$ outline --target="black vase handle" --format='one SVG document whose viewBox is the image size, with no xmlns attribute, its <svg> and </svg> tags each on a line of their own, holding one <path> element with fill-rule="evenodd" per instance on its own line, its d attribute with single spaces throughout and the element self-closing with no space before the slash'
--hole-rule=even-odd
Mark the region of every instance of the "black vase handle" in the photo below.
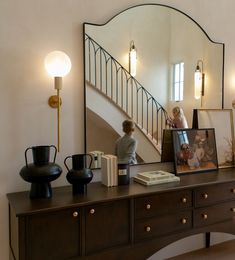
<svg viewBox="0 0 235 260">
<path fill-rule="evenodd" d="M 91 154 L 84 154 L 89 157 L 90 157 L 90 163 L 88 168 L 91 168 L 91 163 L 92 165 L 93 158 Z"/>
<path fill-rule="evenodd" d="M 68 171 L 70 171 L 70 170 L 66 163 L 67 159 L 72 158 L 72 156 L 67 156 L 64 160 L 64 164 Z"/>
<path fill-rule="evenodd" d="M 57 153 L 57 149 L 56 146 L 52 145 L 48 146 L 51 147 L 55 149 L 54 157 L 53 162 L 54 164 L 55 162 L 56 157 Z"/>
<path fill-rule="evenodd" d="M 30 147 L 26 149 L 25 152 L 25 159 L 26 167 L 28 167 L 28 165 L 27 154 L 28 150 L 32 149 L 34 147 Z M 57 149 L 56 146 L 52 145 L 48 146 L 51 148 L 51 147 L 55 149 L 54 157 L 53 162 L 54 164 L 55 162 L 56 157 L 57 153 Z"/>
<path fill-rule="evenodd" d="M 28 168 L 27 154 L 28 150 L 32 149 L 32 147 L 30 147 L 26 149 L 25 152 L 25 159 L 26 167 Z"/>
</svg>

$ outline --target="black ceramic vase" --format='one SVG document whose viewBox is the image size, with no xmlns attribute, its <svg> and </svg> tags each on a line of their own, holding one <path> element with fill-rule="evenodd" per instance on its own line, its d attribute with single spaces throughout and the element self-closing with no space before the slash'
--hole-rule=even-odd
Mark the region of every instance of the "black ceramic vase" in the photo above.
<svg viewBox="0 0 235 260">
<path fill-rule="evenodd" d="M 25 161 L 26 165 L 22 168 L 20 172 L 20 176 L 26 181 L 31 183 L 30 196 L 31 199 L 38 198 L 50 198 L 52 195 L 52 191 L 50 182 L 58 178 L 62 172 L 61 167 L 55 163 L 57 151 L 56 147 L 53 145 L 45 145 L 43 146 L 38 146 L 30 147 L 25 150 Z M 33 163 L 29 164 L 27 158 L 27 152 L 32 149 Z M 54 154 L 53 162 L 50 162 L 50 148 L 54 148 L 55 151 Z"/>
<path fill-rule="evenodd" d="M 92 156 L 89 154 L 74 154 L 76 155 L 69 156 L 65 158 L 64 163 L 68 171 L 67 176 L 66 174 L 67 181 L 71 184 L 72 184 L 73 195 L 82 194 L 84 194 L 87 190 L 87 184 L 92 180 L 93 176 L 93 174 L 90 168 L 90 167 L 92 163 Z M 69 169 L 68 164 L 67 166 L 66 162 L 70 157 L 72 160 L 72 169 Z M 86 168 L 86 160 L 88 156 L 90 159 L 90 163 L 88 168 Z"/>
</svg>

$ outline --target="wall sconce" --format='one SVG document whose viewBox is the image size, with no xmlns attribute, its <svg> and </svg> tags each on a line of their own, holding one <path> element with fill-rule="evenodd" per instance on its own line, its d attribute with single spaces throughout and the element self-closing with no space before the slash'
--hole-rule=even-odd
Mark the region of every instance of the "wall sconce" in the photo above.
<svg viewBox="0 0 235 260">
<path fill-rule="evenodd" d="M 48 103 L 52 108 L 57 108 L 57 145 L 58 153 L 60 150 L 60 109 L 62 102 L 60 96 L 60 91 L 62 88 L 62 77 L 66 76 L 70 71 L 71 69 L 71 63 L 70 59 L 64 52 L 58 51 L 54 51 L 52 52 L 51 52 L 46 56 L 44 64 L 45 64 L 45 68 L 47 71 L 49 75 L 54 77 L 54 87 L 57 91 L 57 95 L 54 95 L 49 98 Z"/>
<path fill-rule="evenodd" d="M 137 54 L 136 50 L 133 39 L 130 44 L 129 57 L 129 72 L 133 77 L 136 76 L 137 59 Z"/>
<path fill-rule="evenodd" d="M 204 97 L 204 87 L 205 79 L 205 75 L 203 71 L 203 61 L 198 59 L 197 64 L 194 77 L 195 90 L 194 95 L 195 99 L 200 99 L 203 95 Z"/>
</svg>

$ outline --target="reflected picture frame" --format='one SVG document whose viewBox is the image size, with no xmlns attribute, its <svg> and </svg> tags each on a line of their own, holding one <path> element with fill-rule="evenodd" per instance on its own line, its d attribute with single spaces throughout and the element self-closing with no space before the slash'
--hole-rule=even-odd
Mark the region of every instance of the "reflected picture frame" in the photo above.
<svg viewBox="0 0 235 260">
<path fill-rule="evenodd" d="M 217 151 L 216 146 L 215 133 L 214 128 L 207 128 L 205 129 L 177 129 L 172 131 L 172 135 L 174 156 L 174 160 L 175 174 L 178 175 L 196 173 L 217 170 L 218 168 Z"/>
<path fill-rule="evenodd" d="M 207 127 L 215 129 L 215 134 L 217 150 L 218 164 L 218 168 L 227 168 L 235 166 L 235 155 L 234 136 L 233 113 L 232 109 L 194 109 L 194 116 L 193 120 L 196 124 L 196 128 L 207 128 Z"/>
</svg>

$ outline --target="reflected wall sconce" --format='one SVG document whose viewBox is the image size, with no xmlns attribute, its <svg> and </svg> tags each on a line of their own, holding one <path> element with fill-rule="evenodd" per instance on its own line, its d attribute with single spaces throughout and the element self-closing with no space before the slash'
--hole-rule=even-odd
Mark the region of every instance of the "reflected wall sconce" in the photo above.
<svg viewBox="0 0 235 260">
<path fill-rule="evenodd" d="M 204 96 L 204 92 L 205 76 L 203 69 L 203 62 L 202 60 L 198 60 L 194 76 L 195 91 L 194 94 L 195 99 L 199 99 Z"/>
<path fill-rule="evenodd" d="M 129 58 L 129 73 L 132 74 L 130 75 L 134 77 L 136 76 L 137 60 L 137 53 L 134 43 L 133 39 L 130 43 Z"/>
<path fill-rule="evenodd" d="M 70 59 L 64 52 L 58 51 L 54 51 L 49 53 L 46 57 L 44 62 L 45 68 L 49 75 L 54 77 L 54 87 L 57 91 L 57 95 L 54 95 L 49 98 L 48 102 L 49 106 L 53 108 L 57 108 L 57 147 L 58 153 L 60 150 L 60 109 L 62 102 L 60 96 L 60 91 L 62 88 L 62 77 L 66 76 L 70 71 L 71 69 L 71 63 Z"/>
</svg>

